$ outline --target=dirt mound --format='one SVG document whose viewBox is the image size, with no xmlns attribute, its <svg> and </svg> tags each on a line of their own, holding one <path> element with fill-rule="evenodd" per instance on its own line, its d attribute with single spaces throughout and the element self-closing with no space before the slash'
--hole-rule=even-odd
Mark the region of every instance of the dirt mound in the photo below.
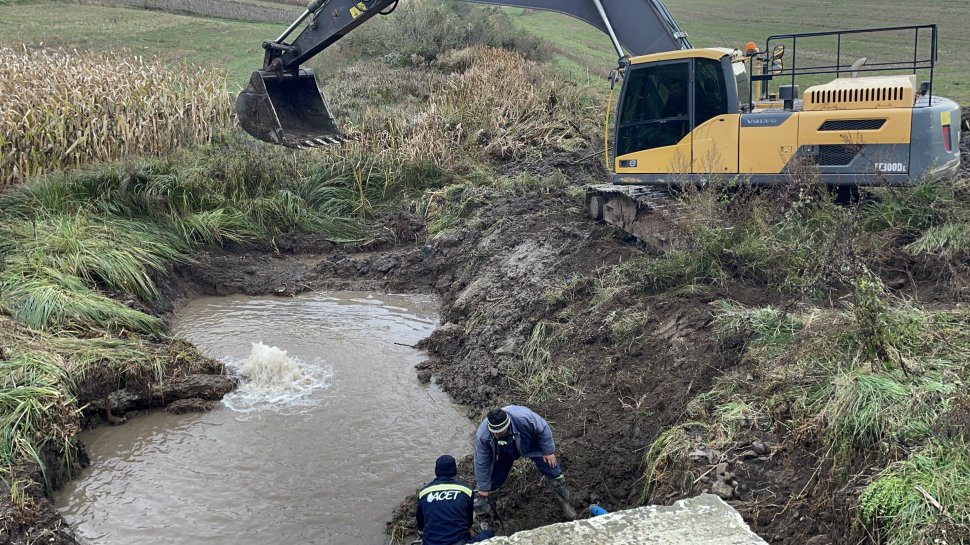
<svg viewBox="0 0 970 545">
<path fill-rule="evenodd" d="M 643 492 L 643 455 L 660 430 L 683 420 L 689 398 L 707 389 L 720 371 L 736 364 L 736 354 L 722 351 L 712 335 L 710 305 L 720 295 L 683 296 L 632 294 L 622 286 L 597 287 L 598 270 L 642 256 L 644 248 L 608 226 L 590 223 L 577 200 L 558 192 L 498 198 L 460 229 L 431 241 L 426 248 L 406 252 L 397 269 L 413 282 L 423 278 L 438 278 L 433 284 L 443 296 L 442 324 L 422 345 L 433 357 L 421 366 L 459 402 L 473 406 L 476 420 L 489 408 L 510 403 L 527 404 L 551 423 L 577 508 L 598 502 L 612 510 L 640 505 Z M 560 512 L 543 480 L 524 463 L 498 495 L 498 507 L 511 531 L 562 521 Z M 571 370 L 564 383 L 523 385 L 522 361 L 535 343 L 543 343 L 550 356 L 546 371 Z M 321 281 L 351 270 L 368 271 L 388 256 L 360 255 L 332 259 L 313 270 Z M 636 311 L 641 319 L 631 337 L 609 325 Z M 398 531 L 413 529 L 412 514 L 403 507 L 394 523 Z M 587 314 L 571 315 L 571 305 L 602 298 Z M 761 295 L 733 293 L 732 297 L 757 304 Z"/>
</svg>

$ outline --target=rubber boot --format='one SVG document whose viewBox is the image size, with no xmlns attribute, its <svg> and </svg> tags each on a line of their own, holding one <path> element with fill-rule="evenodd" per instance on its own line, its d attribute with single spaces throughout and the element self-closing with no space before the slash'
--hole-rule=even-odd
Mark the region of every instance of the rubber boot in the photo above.
<svg viewBox="0 0 970 545">
<path fill-rule="evenodd" d="M 566 485 L 564 477 L 560 475 L 559 477 L 553 480 L 553 486 L 556 498 L 561 507 L 565 517 L 570 520 L 575 520 L 577 516 L 576 512 L 569 502 L 570 496 L 569 491 Z"/>
</svg>

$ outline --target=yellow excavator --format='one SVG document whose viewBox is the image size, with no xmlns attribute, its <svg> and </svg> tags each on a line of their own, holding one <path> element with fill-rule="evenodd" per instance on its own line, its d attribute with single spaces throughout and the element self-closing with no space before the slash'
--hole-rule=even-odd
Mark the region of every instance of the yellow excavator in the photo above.
<svg viewBox="0 0 970 545">
<path fill-rule="evenodd" d="M 936 24 L 769 36 L 762 47 L 752 42 L 741 48 L 693 48 L 661 0 L 467 0 L 478 3 L 557 11 L 587 22 L 608 34 L 620 60 L 611 77 L 612 84 L 621 83 L 608 155 L 614 187 L 675 184 L 709 180 L 712 176 L 739 177 L 755 184 L 785 183 L 802 164 L 812 164 L 828 184 L 841 186 L 906 184 L 959 171 L 961 110 L 954 101 L 933 94 L 938 34 Z M 241 127 L 260 140 L 293 147 L 328 145 L 344 140 L 311 71 L 300 65 L 375 15 L 392 13 L 398 0 L 312 0 L 306 11 L 275 40 L 264 42 L 264 66 L 253 73 L 248 87 L 237 97 L 237 112 Z M 912 36 L 902 53 L 874 62 L 848 57 L 845 46 L 854 39 L 898 41 L 900 36 Z M 610 192 L 591 193 L 587 200 L 592 217 L 603 220 Z M 818 48 L 798 58 L 798 44 L 831 40 L 831 58 L 819 60 Z M 800 82 L 829 80 L 800 89 Z"/>
</svg>

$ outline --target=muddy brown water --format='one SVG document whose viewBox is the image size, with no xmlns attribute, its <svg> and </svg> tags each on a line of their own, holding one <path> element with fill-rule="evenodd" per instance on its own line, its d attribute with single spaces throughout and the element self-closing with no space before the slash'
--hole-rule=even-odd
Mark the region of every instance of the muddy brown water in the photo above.
<svg viewBox="0 0 970 545">
<path fill-rule="evenodd" d="M 194 301 L 177 314 L 175 331 L 208 354 L 249 372 L 250 380 L 210 412 L 177 416 L 159 412 L 133 418 L 118 427 L 101 427 L 81 435 L 91 454 L 91 466 L 57 494 L 57 505 L 84 543 L 245 544 L 281 543 L 384 544 L 383 525 L 401 499 L 433 476 L 434 459 L 443 452 L 461 456 L 470 452 L 473 425 L 437 386 L 418 384 L 413 366 L 425 355 L 410 347 L 435 329 L 438 308 L 429 296 L 332 293 L 307 294 L 293 299 L 265 297 L 202 298 Z"/>
</svg>

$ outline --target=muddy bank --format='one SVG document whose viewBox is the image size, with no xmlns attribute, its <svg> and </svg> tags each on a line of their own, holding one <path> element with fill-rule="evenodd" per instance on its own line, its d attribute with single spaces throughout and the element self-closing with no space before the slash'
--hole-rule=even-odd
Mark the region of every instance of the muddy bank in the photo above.
<svg viewBox="0 0 970 545">
<path fill-rule="evenodd" d="M 436 237 L 426 237 L 421 221 L 403 216 L 385 219 L 393 227 L 386 238 L 344 248 L 310 237 L 282 237 L 262 248 L 204 253 L 195 266 L 181 270 L 167 289 L 183 298 L 186 294 L 273 293 L 285 295 L 311 289 L 363 289 L 434 292 L 442 296 L 442 324 L 422 345 L 433 357 L 419 365 L 418 374 L 440 383 L 457 402 L 472 406 L 469 417 L 477 421 L 488 407 L 510 403 L 528 404 L 546 417 L 553 426 L 578 509 L 595 501 L 616 510 L 641 504 L 644 451 L 661 430 L 682 420 L 690 397 L 706 390 L 722 371 L 736 364 L 737 354 L 724 348 L 712 337 L 710 304 L 727 295 L 721 292 L 686 297 L 664 294 L 606 301 L 585 315 L 570 316 L 571 303 L 591 299 L 596 271 L 652 251 L 611 227 L 590 222 L 584 215 L 580 201 L 563 189 L 489 195 L 487 204 L 458 227 Z M 539 322 L 553 330 L 569 323 L 570 338 L 555 340 L 555 363 L 576 371 L 565 391 L 543 399 L 524 399 L 519 390 L 519 364 Z M 527 471 L 515 473 L 498 500 L 509 528 L 523 529 L 560 521 L 560 513 L 542 482 Z M 620 339 L 610 325 L 632 309 L 644 312 L 642 332 L 636 340 Z M 754 305 L 767 302 L 757 290 L 736 290 L 730 297 Z M 414 530 L 408 501 L 393 524 L 397 530 Z M 679 493 L 656 499 L 668 503 L 680 498 Z M 469 479 L 469 460 L 464 460 L 461 471 Z"/>
<path fill-rule="evenodd" d="M 379 235 L 363 243 L 341 246 L 311 235 L 282 235 L 263 243 L 201 252 L 192 265 L 177 268 L 158 280 L 165 297 L 152 311 L 163 316 L 196 295 L 273 294 L 285 297 L 308 290 L 341 289 L 436 293 L 442 297 L 442 325 L 421 344 L 432 356 L 415 370 L 423 378 L 436 381 L 458 402 L 471 406 L 469 417 L 477 421 L 488 408 L 509 403 L 528 404 L 552 423 L 577 510 L 597 501 L 612 511 L 649 502 L 668 504 L 700 490 L 721 491 L 759 535 L 774 543 L 841 543 L 850 531 L 850 508 L 859 490 L 842 490 L 837 497 L 819 489 L 791 503 L 815 478 L 815 445 L 794 443 L 784 430 L 754 420 L 742 435 L 743 440 L 717 452 L 699 446 L 690 456 L 692 467 L 673 467 L 645 494 L 644 455 L 661 431 L 686 420 L 688 401 L 709 389 L 717 378 L 739 364 L 739 348 L 716 337 L 712 324 L 712 305 L 725 297 L 751 307 L 786 304 L 785 299 L 760 287 L 729 284 L 698 293 L 642 293 L 611 285 L 604 270 L 656 251 L 608 226 L 590 222 L 571 188 L 555 185 L 495 192 L 482 190 L 479 208 L 442 234 L 428 235 L 425 220 L 405 211 L 378 219 Z M 197 375 L 221 375 L 221 366 L 213 361 L 208 371 L 188 373 L 173 366 L 173 391 L 146 391 L 135 377 L 121 383 L 108 374 L 88 386 L 89 415 L 111 420 L 187 397 L 175 407 L 192 408 L 222 396 L 213 388 L 210 398 L 195 391 Z M 496 498 L 508 529 L 522 530 L 562 520 L 545 484 L 524 464 Z M 74 543 L 38 484 L 29 490 L 31 518 L 5 516 L 0 542 L 27 543 L 42 537 L 52 543 Z M 915 268 L 902 276 L 894 266 L 901 256 L 887 256 L 883 279 L 898 292 L 935 301 L 947 298 L 934 271 Z M 523 390 L 522 360 L 535 347 L 546 351 L 552 379 Z M 413 500 L 405 500 L 392 525 L 398 535 L 413 535 Z M 459 464 L 462 477 L 471 480 L 470 459 Z M 173 362 L 188 348 L 171 345 Z M 581 172 L 577 181 L 596 181 L 594 174 Z M 676 236 L 677 224 L 656 225 Z M 966 411 L 953 416 L 964 427 Z M 431 475 L 416 477 L 415 487 Z M 635 328 L 623 322 L 633 316 Z"/>
<path fill-rule="evenodd" d="M 222 363 L 202 356 L 189 344 L 179 340 L 147 341 L 146 356 L 167 362 L 162 380 L 157 380 L 148 361 L 142 366 L 125 366 L 106 359 L 86 373 L 73 389 L 80 410 L 72 430 L 75 434 L 82 428 L 107 424 L 122 425 L 126 419 L 149 410 L 165 409 L 176 413 L 207 410 L 226 393 L 236 388 L 237 380 L 227 374 Z M 49 441 L 41 453 L 44 471 L 36 463 L 17 467 L 2 485 L 0 503 L 0 543 L 41 543 L 70 545 L 77 542 L 71 529 L 66 525 L 47 494 L 45 482 L 55 490 L 74 473 L 87 465 L 88 459 L 83 444 L 78 443 L 78 452 L 69 458 L 55 441 Z M 13 323 L 0 321 L 1 326 L 14 327 Z M 9 483 L 17 484 L 13 491 Z"/>
</svg>

